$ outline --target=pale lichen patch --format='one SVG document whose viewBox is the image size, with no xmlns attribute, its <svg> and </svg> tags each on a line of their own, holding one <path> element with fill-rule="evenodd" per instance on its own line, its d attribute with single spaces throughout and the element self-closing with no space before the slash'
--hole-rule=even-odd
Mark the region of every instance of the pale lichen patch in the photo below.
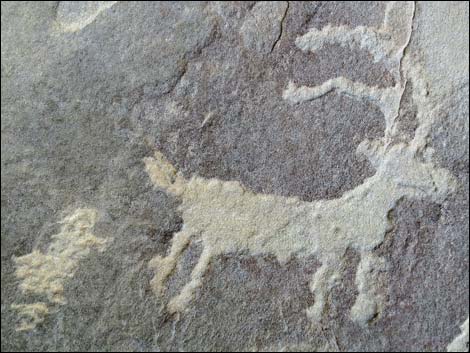
<svg viewBox="0 0 470 353">
<path fill-rule="evenodd" d="M 62 226 L 60 232 L 52 236 L 52 242 L 44 253 L 35 249 L 29 254 L 14 259 L 16 266 L 15 276 L 20 280 L 19 288 L 25 294 L 34 294 L 46 297 L 51 305 L 62 305 L 66 303 L 64 295 L 64 285 L 67 280 L 73 277 L 79 266 L 79 262 L 89 254 L 91 249 L 104 250 L 108 240 L 94 236 L 91 232 L 98 215 L 97 210 L 80 208 L 76 210 L 60 222 Z M 34 328 L 37 323 L 43 321 L 43 317 L 47 315 L 49 308 L 44 302 L 34 304 L 15 304 L 14 308 L 20 311 L 21 315 L 31 319 L 29 323 L 22 322 L 18 329 L 23 330 Z"/>
<path fill-rule="evenodd" d="M 17 310 L 19 314 L 22 318 L 20 323 L 17 328 L 18 331 L 29 331 L 35 328 L 38 324 L 42 323 L 49 312 L 49 308 L 45 303 L 41 302 L 37 302 L 32 304 L 13 304 L 11 309 Z"/>
<path fill-rule="evenodd" d="M 447 347 L 447 351 L 450 352 L 468 352 L 469 346 L 468 348 L 469 342 L 469 320 L 467 317 L 467 319 L 461 326 L 461 334 L 454 339 Z"/>
<path fill-rule="evenodd" d="M 57 11 L 57 21 L 60 27 L 63 32 L 77 32 L 93 22 L 101 12 L 112 7 L 118 1 L 61 1 L 58 6 Z"/>
</svg>

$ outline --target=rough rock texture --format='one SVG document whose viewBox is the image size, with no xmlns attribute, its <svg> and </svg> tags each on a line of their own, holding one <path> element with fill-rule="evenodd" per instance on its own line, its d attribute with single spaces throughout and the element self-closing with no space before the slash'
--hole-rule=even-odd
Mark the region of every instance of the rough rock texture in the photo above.
<svg viewBox="0 0 470 353">
<path fill-rule="evenodd" d="M 469 111 L 468 45 L 469 9 L 468 2 L 132 2 L 97 1 L 93 2 L 1 2 L 1 350 L 13 351 L 468 351 L 469 279 Z"/>
</svg>

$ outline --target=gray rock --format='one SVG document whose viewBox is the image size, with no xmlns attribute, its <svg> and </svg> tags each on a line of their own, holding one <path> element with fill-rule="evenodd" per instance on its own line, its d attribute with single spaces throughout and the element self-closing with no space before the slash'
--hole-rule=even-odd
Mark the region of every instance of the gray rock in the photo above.
<svg viewBox="0 0 470 353">
<path fill-rule="evenodd" d="M 468 319 L 469 195 L 468 40 L 468 4 L 360 2 L 2 2 L 1 28 L 1 350 L 8 351 L 440 351 L 469 348 L 462 324 Z M 184 216 L 201 211 L 187 200 L 209 197 L 219 182 L 229 200 L 231 219 L 221 220 L 218 242 L 207 244 L 202 234 L 192 234 L 186 247 L 181 239 L 191 229 Z M 225 238 L 237 230 L 226 227 L 269 221 L 268 209 L 239 220 L 252 210 L 249 200 L 275 200 L 295 216 L 270 236 L 250 234 L 243 246 L 228 246 Z M 332 221 L 329 226 L 304 235 L 306 256 L 293 252 L 285 259 L 265 250 L 273 239 L 283 239 L 286 253 L 295 239 L 283 228 L 308 229 L 310 209 Z M 293 103 L 286 94 L 289 84 L 320 90 L 331 85 L 324 93 Z M 350 240 L 366 236 L 359 229 L 379 229 L 383 220 L 386 229 L 369 248 Z M 159 293 L 155 279 L 165 270 L 161 259 L 177 261 Z M 322 44 L 315 50 L 302 50 L 297 40 L 308 33 Z M 395 39 L 411 27 L 411 37 L 394 58 Z M 183 292 L 189 298 L 183 311 L 171 311 L 171 302 Z M 374 309 L 363 323 L 353 315 L 353 308 Z M 350 200 L 361 200 L 365 216 L 358 218 Z M 318 231 L 337 238 L 315 245 Z M 325 293 L 318 318 L 310 314 L 322 299 L 319 293 Z M 211 245 L 222 249 L 204 263 Z M 150 170 L 148 160 L 156 161 L 160 169 Z M 388 210 L 369 209 L 375 202 Z M 384 55 L 377 61 L 374 49 Z"/>
</svg>

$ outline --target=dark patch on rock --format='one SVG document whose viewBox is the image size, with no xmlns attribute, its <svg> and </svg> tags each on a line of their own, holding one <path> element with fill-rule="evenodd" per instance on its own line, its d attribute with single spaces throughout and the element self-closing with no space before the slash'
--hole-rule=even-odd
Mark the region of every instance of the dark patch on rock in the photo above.
<svg viewBox="0 0 470 353">
<path fill-rule="evenodd" d="M 452 215 L 447 221 L 445 214 L 457 215 L 456 208 L 464 206 L 457 196 L 442 205 L 427 201 L 415 201 L 403 198 L 389 215 L 394 227 L 387 235 L 383 244 L 375 251 L 376 255 L 384 257 L 387 262 L 388 269 L 385 273 L 384 284 L 386 303 L 378 318 L 365 330 L 352 322 L 348 316 L 351 294 L 341 297 L 337 294 L 331 298 L 342 298 L 333 302 L 329 311 L 336 313 L 331 322 L 330 335 L 335 333 L 340 351 L 363 351 L 367 350 L 384 351 L 445 351 L 446 347 L 460 332 L 459 327 L 468 316 L 468 273 L 468 220 L 462 224 L 463 219 Z M 354 292 L 351 278 L 343 283 L 350 294 Z"/>
<path fill-rule="evenodd" d="M 384 124 L 382 114 L 374 107 L 333 93 L 323 98 L 297 106 L 269 103 L 260 96 L 260 105 L 242 106 L 238 104 L 234 106 L 211 103 L 210 95 L 200 104 L 209 115 L 212 107 L 214 116 L 211 124 L 201 127 L 204 117 L 199 114 L 197 107 L 190 98 L 182 104 L 183 110 L 188 109 L 189 118 L 181 114 L 173 116 L 169 127 L 163 119 L 157 123 L 158 128 L 157 147 L 167 155 L 170 160 L 188 178 L 194 174 L 209 178 L 213 177 L 224 180 L 239 180 L 246 187 L 258 193 L 271 193 L 286 196 L 298 196 L 302 199 L 309 201 L 322 198 L 335 198 L 358 185 L 367 177 L 373 175 L 373 170 L 365 159 L 356 155 L 355 148 L 366 138 L 377 138 L 383 135 Z"/>
<path fill-rule="evenodd" d="M 386 4 L 385 2 L 379 1 L 318 1 L 318 7 L 314 17 L 312 17 L 308 23 L 310 26 L 320 29 L 328 25 L 335 26 L 344 25 L 352 28 L 360 26 L 367 26 L 380 27 L 383 22 Z"/>
<path fill-rule="evenodd" d="M 292 81 L 298 85 L 318 85 L 326 81 L 331 78 L 343 76 L 353 81 L 361 82 L 370 86 L 375 86 L 381 88 L 395 86 L 395 80 L 389 71 L 382 65 L 373 63 L 373 58 L 371 54 L 362 50 L 346 48 L 338 44 L 325 45 L 326 46 L 314 53 L 306 53 L 294 55 L 289 59 L 292 66 L 296 68 L 292 73 Z M 366 68 L 364 71 L 355 70 L 358 66 Z"/>
<path fill-rule="evenodd" d="M 282 93 L 290 80 L 302 84 L 315 85 L 340 75 L 372 85 L 393 85 L 393 80 L 382 66 L 373 64 L 369 55 L 359 51 L 353 51 L 337 46 L 330 46 L 315 54 L 304 53 L 294 45 L 295 38 L 305 32 L 291 17 L 302 16 L 298 2 L 289 6 L 282 35 L 273 53 L 266 55 L 240 49 L 239 37 L 221 32 L 220 37 L 202 50 L 197 58 L 189 62 L 185 73 L 174 90 L 158 102 L 146 101 L 137 109 L 132 118 L 141 124 L 156 146 L 187 177 L 194 175 L 225 180 L 238 180 L 246 187 L 258 193 L 269 193 L 287 196 L 297 196 L 304 200 L 335 198 L 358 185 L 375 172 L 368 162 L 355 154 L 356 146 L 365 139 L 382 138 L 385 125 L 382 114 L 376 106 L 332 93 L 314 101 L 294 106 L 282 99 Z M 351 70 L 358 65 L 368 65 L 366 70 Z M 233 28 L 236 34 L 242 20 Z"/>
<path fill-rule="evenodd" d="M 468 315 L 468 235 L 461 231 L 451 234 L 445 223 L 445 213 L 455 203 L 459 203 L 458 197 L 449 203 L 441 205 L 424 201 L 415 201 L 405 200 L 398 205 L 392 217 L 395 221 L 395 229 L 389 236 L 384 244 L 387 260 L 390 264 L 389 295 L 388 308 L 378 327 L 383 329 L 387 328 L 391 334 L 388 338 L 389 347 L 399 347 L 404 351 L 416 350 L 429 351 L 444 351 L 446 347 L 457 335 L 458 329 Z"/>
<path fill-rule="evenodd" d="M 190 311 L 184 313 L 176 324 L 176 331 L 173 348 L 180 350 L 201 349 L 213 351 L 262 349 L 264 347 L 273 347 L 270 349 L 279 349 L 285 346 L 303 344 L 310 340 L 314 346 L 323 342 L 321 338 L 315 338 L 310 335 L 311 325 L 306 316 L 305 309 L 312 305 L 314 298 L 308 287 L 313 274 L 318 269 L 319 263 L 313 259 L 293 259 L 283 266 L 272 256 L 247 256 L 238 254 L 220 256 L 214 260 L 206 274 L 202 286 L 197 292 Z"/>
</svg>

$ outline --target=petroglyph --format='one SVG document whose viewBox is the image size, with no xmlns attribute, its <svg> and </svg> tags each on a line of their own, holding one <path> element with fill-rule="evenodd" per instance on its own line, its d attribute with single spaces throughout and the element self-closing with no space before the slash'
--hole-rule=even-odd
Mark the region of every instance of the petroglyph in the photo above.
<svg viewBox="0 0 470 353">
<path fill-rule="evenodd" d="M 33 329 L 39 324 L 44 321 L 45 317 L 48 315 L 49 311 L 48 307 L 45 303 L 41 302 L 37 302 L 32 304 L 12 304 L 12 309 L 17 310 L 22 318 L 22 320 L 17 327 L 17 331 L 28 331 Z"/>
<path fill-rule="evenodd" d="M 399 4 L 393 1 L 387 3 L 383 25 L 379 28 L 364 26 L 360 26 L 353 28 L 342 26 L 335 27 L 327 26 L 320 30 L 313 28 L 307 33 L 296 40 L 296 44 L 300 49 L 314 51 L 321 49 L 325 44 L 337 44 L 353 48 L 356 47 L 369 51 L 372 55 L 375 62 L 384 60 L 390 65 L 395 65 L 395 69 L 402 55 L 403 50 L 407 46 L 411 30 L 410 25 L 404 22 L 411 20 L 409 15 L 413 16 L 414 10 L 414 2 L 403 2 Z"/>
<path fill-rule="evenodd" d="M 283 98 L 294 103 L 300 103 L 318 98 L 332 91 L 347 95 L 353 98 L 361 100 L 368 100 L 377 105 L 383 113 L 386 124 L 385 140 L 389 141 L 394 131 L 396 119 L 406 84 L 406 78 L 402 77 L 404 55 L 404 51 L 411 38 L 412 24 L 415 9 L 413 2 L 396 3 L 392 1 L 387 4 L 384 22 L 381 28 L 366 27 L 360 26 L 352 29 L 345 26 L 333 27 L 327 26 L 320 30 L 314 28 L 296 40 L 296 45 L 304 51 L 313 51 L 321 49 L 325 44 L 338 44 L 352 47 L 357 46 L 370 52 L 373 56 L 375 61 L 385 61 L 391 73 L 395 75 L 396 83 L 394 87 L 385 88 L 373 87 L 341 77 L 331 79 L 318 86 L 312 87 L 302 86 L 298 87 L 291 81 L 283 94 Z M 410 71 L 413 67 L 407 61 Z"/>
<path fill-rule="evenodd" d="M 183 230 L 174 236 L 169 256 L 154 258 L 149 265 L 156 272 L 152 284 L 156 293 L 161 294 L 164 289 L 164 283 L 175 267 L 179 256 L 192 239 L 202 241 L 204 250 L 191 276 L 191 281 L 185 286 L 180 295 L 172 299 L 168 307 L 171 312 L 181 311 L 191 299 L 194 291 L 201 284 L 201 278 L 212 258 L 221 254 L 240 251 L 248 251 L 253 254 L 274 254 L 280 262 L 285 262 L 292 256 L 305 256 L 316 255 L 321 259 L 323 266 L 314 276 L 311 288 L 316 295 L 315 305 L 310 311 L 312 318 L 319 319 L 323 310 L 323 305 L 329 285 L 338 275 L 336 271 L 347 248 L 352 246 L 367 257 L 371 250 L 381 242 L 390 225 L 387 219 L 387 213 L 402 196 L 439 199 L 446 195 L 451 184 L 451 176 L 444 170 L 434 168 L 432 164 L 415 161 L 414 156 L 404 145 L 396 145 L 383 156 L 384 160 L 376 175 L 354 190 L 347 193 L 340 199 L 314 202 L 303 202 L 296 198 L 288 198 L 271 195 L 258 195 L 246 190 L 237 182 L 224 182 L 214 179 L 193 178 L 186 180 L 179 174 L 173 174 L 174 168 L 164 162 L 163 156 L 157 152 L 154 158 L 145 159 L 148 173 L 155 184 L 180 197 L 182 201 L 180 208 L 184 221 Z M 167 187 L 159 181 L 172 179 L 173 183 Z M 169 173 L 163 178 L 166 169 Z M 370 293 L 366 297 L 370 301 Z"/>
<path fill-rule="evenodd" d="M 468 348 L 469 342 L 469 320 L 467 317 L 467 320 L 461 325 L 461 329 L 462 333 L 453 340 L 447 347 L 447 351 L 450 352 L 467 352 L 469 347 Z"/>
<path fill-rule="evenodd" d="M 95 224 L 98 214 L 96 210 L 79 208 L 60 222 L 62 226 L 60 232 L 52 236 L 52 242 L 44 253 L 36 249 L 29 254 L 14 259 L 16 266 L 16 276 L 20 281 L 19 288 L 23 293 L 44 296 L 50 305 L 43 302 L 39 302 L 31 304 L 15 304 L 12 308 L 18 310 L 23 319 L 17 330 L 29 330 L 35 328 L 38 323 L 42 322 L 49 311 L 51 305 L 63 305 L 67 302 L 63 294 L 65 281 L 74 276 L 80 261 L 88 255 L 91 249 L 104 250 L 108 239 L 99 238 L 92 234 L 91 230 Z"/>
<path fill-rule="evenodd" d="M 91 2 L 2 2 L 2 156 L 1 160 L 2 226 L 2 351 L 272 351 L 468 351 L 469 225 L 468 2 L 418 2 L 413 3 L 391 2 L 224 2 L 120 2 L 100 11 Z M 64 251 L 53 250 L 65 219 L 80 207 L 91 209 L 96 223 L 84 221 L 86 232 L 107 243 L 91 245 L 70 256 L 63 255 L 74 241 L 63 241 Z M 68 258 L 74 261 L 75 270 L 66 273 Z M 20 288 L 27 281 L 38 290 Z"/>
<path fill-rule="evenodd" d="M 291 102 L 296 103 L 304 102 L 318 98 L 332 91 L 347 95 L 359 100 L 368 100 L 377 105 L 383 113 L 386 124 L 386 133 L 393 127 L 395 118 L 398 114 L 399 104 L 404 90 L 400 85 L 390 88 L 385 88 L 371 87 L 358 82 L 352 81 L 343 77 L 338 77 L 329 80 L 318 86 L 312 87 L 301 86 L 297 87 L 294 83 L 290 82 L 283 94 L 283 98 Z"/>
<path fill-rule="evenodd" d="M 410 39 L 415 6 L 411 3 L 391 2 L 388 6 L 383 27 L 379 29 L 360 27 L 353 29 L 342 27 L 326 27 L 320 31 L 313 30 L 295 42 L 302 50 L 316 50 L 326 42 L 359 45 L 372 53 L 375 59 L 395 64 L 397 83 L 395 87 L 382 89 L 371 87 L 339 77 L 330 80 L 317 87 L 297 87 L 291 82 L 282 95 L 287 101 L 298 104 L 321 96 L 333 90 L 360 99 L 369 99 L 382 110 L 386 121 L 386 134 L 382 140 L 363 141 L 356 152 L 364 154 L 376 169 L 376 174 L 354 189 L 347 192 L 339 199 L 304 202 L 298 198 L 253 193 L 234 181 L 228 182 L 194 176 L 188 180 L 171 165 L 159 151 L 153 156 L 145 159 L 146 170 L 154 184 L 181 199 L 180 209 L 184 222 L 183 229 L 174 235 L 171 248 L 166 257 L 155 257 L 148 265 L 155 273 L 152 283 L 155 293 L 161 295 L 165 289 L 165 282 L 174 270 L 181 254 L 191 241 L 202 242 L 203 251 L 189 281 L 177 296 L 172 298 L 167 306 L 170 313 L 183 312 L 194 296 L 212 259 L 221 254 L 237 252 L 247 252 L 254 255 L 273 254 L 283 264 L 292 257 L 317 256 L 323 265 L 313 276 L 309 286 L 315 297 L 315 304 L 306 310 L 307 316 L 317 323 L 321 320 L 325 311 L 329 291 L 341 277 L 339 269 L 346 250 L 351 247 L 360 253 L 361 261 L 356 273 L 356 283 L 359 293 L 351 310 L 351 318 L 363 326 L 380 314 L 382 298 L 375 286 L 379 273 L 387 268 L 383 260 L 374 256 L 371 251 L 382 242 L 391 225 L 387 217 L 388 213 L 401 198 L 428 198 L 439 202 L 454 188 L 454 180 L 448 171 L 436 167 L 430 161 L 421 159 L 417 153 L 426 147 L 426 138 L 434 115 L 426 97 L 425 84 L 404 51 Z M 391 144 L 391 137 L 395 131 L 394 123 L 399 111 L 401 99 L 407 80 L 413 81 L 413 93 L 417 106 L 420 125 L 413 140 L 408 144 L 401 143 Z"/>
<path fill-rule="evenodd" d="M 112 7 L 118 1 L 61 1 L 58 6 L 57 11 L 57 21 L 59 24 L 62 31 L 67 32 L 75 32 L 80 30 L 92 23 L 101 12 Z"/>
</svg>

